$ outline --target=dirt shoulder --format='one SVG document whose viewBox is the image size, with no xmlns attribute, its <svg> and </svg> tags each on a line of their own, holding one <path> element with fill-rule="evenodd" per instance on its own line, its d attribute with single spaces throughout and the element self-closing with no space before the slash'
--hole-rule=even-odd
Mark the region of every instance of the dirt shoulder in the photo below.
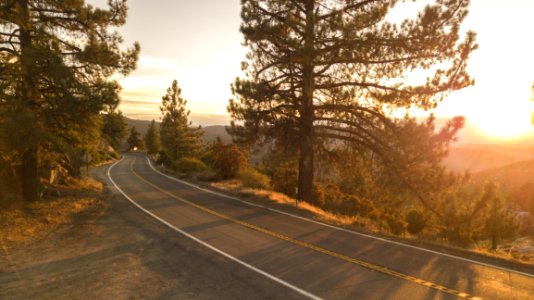
<svg viewBox="0 0 534 300">
<path fill-rule="evenodd" d="M 71 214 L 66 222 L 61 223 L 45 235 L 23 243 L 4 245 L 0 251 L 0 299 L 124 299 L 128 298 L 183 299 L 222 299 L 299 298 L 285 288 L 262 276 L 236 264 L 172 230 L 140 211 L 110 187 L 105 174 L 106 166 L 93 170 L 93 176 L 106 183 L 105 192 L 95 196 L 91 208 Z"/>
</svg>

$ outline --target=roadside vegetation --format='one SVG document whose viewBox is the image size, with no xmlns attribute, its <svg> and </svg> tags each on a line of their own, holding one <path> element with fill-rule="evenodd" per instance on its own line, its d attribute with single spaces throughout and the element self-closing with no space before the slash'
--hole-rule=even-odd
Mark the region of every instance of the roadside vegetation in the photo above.
<svg viewBox="0 0 534 300">
<path fill-rule="evenodd" d="M 296 206 L 318 220 L 367 232 L 399 237 L 432 245 L 451 246 L 492 255 L 528 261 L 532 259 L 531 253 L 521 253 L 512 242 L 520 237 L 532 237 L 532 227 L 520 228 L 507 195 L 502 193 L 494 182 L 472 180 L 470 175 L 451 172 L 444 167 L 442 161 L 447 154 L 448 146 L 461 126 L 461 119 L 453 120 L 443 128 L 437 128 L 432 118 L 421 124 L 410 118 L 399 121 L 404 127 L 398 131 L 406 140 L 405 153 L 415 165 L 420 157 L 425 157 L 405 175 L 414 180 L 409 183 L 398 180 L 398 176 L 371 153 L 349 147 L 341 143 L 330 145 L 315 162 L 321 170 L 314 183 L 313 198 L 308 201 L 298 200 L 298 164 L 295 152 L 289 153 L 272 141 L 252 145 L 237 142 L 225 144 L 220 137 L 206 143 L 201 142 L 199 128 L 192 128 L 188 119 L 187 101 L 177 96 L 173 106 L 167 105 L 162 111 L 163 117 L 173 111 L 181 121 L 172 123 L 175 128 L 152 121 L 144 137 L 147 152 L 154 162 L 180 178 L 204 182 L 216 188 L 222 189 L 240 196 L 266 199 L 291 209 Z M 162 142 L 159 135 L 171 129 L 184 134 L 187 138 L 180 141 Z M 169 91 L 180 91 L 174 81 Z M 166 95 L 162 103 L 168 103 Z"/>
<path fill-rule="evenodd" d="M 433 115 L 422 121 L 407 114 L 400 118 L 390 112 L 415 108 L 426 110 L 436 107 L 448 93 L 473 85 L 473 80 L 466 71 L 469 55 L 477 49 L 476 33 L 459 34 L 459 28 L 468 11 L 467 1 L 438 2 L 426 7 L 413 21 L 397 26 L 384 18 L 394 3 L 350 5 L 341 2 L 313 1 L 278 3 L 267 1 L 243 1 L 241 31 L 250 52 L 242 66 L 245 74 L 231 85 L 234 96 L 227 107 L 233 121 L 227 129 L 234 141 L 226 145 L 219 139 L 201 147 L 198 130 L 190 126 L 186 105 L 175 80 L 163 98 L 160 131 L 161 148 L 150 147 L 153 159 L 181 177 L 218 182 L 228 182 L 241 193 L 249 193 L 284 202 L 299 204 L 331 219 L 344 220 L 383 234 L 427 240 L 469 249 L 484 249 L 509 256 L 512 242 L 519 237 L 532 237 L 534 228 L 518 224 L 516 212 L 527 207 L 514 205 L 509 196 L 492 180 L 474 182 L 469 174 L 451 172 L 442 163 L 465 121 L 461 116 L 453 118 L 439 128 Z M 413 68 L 426 72 L 427 80 L 405 82 Z M 156 131 L 151 130 L 150 141 Z"/>
<path fill-rule="evenodd" d="M 127 8 L 124 1 L 110 1 L 106 9 L 95 8 L 80 1 L 29 1 L 1 3 L 0 47 L 0 214 L 4 214 L 2 227 L 12 232 L 3 236 L 5 241 L 18 240 L 25 232 L 43 234 L 65 221 L 69 213 L 83 210 L 95 203 L 88 199 L 46 200 L 82 183 L 85 166 L 117 159 L 121 150 L 143 150 L 158 164 L 180 177 L 211 182 L 214 186 L 302 208 L 324 220 L 377 233 L 436 242 L 468 249 L 484 249 L 496 254 L 515 255 L 511 243 L 518 238 L 534 238 L 534 224 L 518 223 L 517 212 L 534 215 L 534 191 L 530 182 L 504 189 L 492 179 L 451 172 L 442 163 L 464 123 L 463 117 L 455 117 L 439 128 L 433 115 L 422 121 L 406 113 L 403 118 L 393 113 L 436 108 L 451 92 L 470 86 L 475 82 L 466 71 L 470 54 L 477 49 L 475 32 L 461 33 L 461 25 L 468 12 L 468 0 L 436 1 L 424 8 L 413 20 L 395 24 L 386 17 L 397 1 L 363 1 L 353 5 L 351 1 L 242 1 L 242 33 L 249 52 L 243 65 L 243 75 L 232 84 L 233 97 L 227 106 L 233 122 L 227 128 L 234 142 L 226 143 L 219 139 L 206 143 L 202 141 L 202 128 L 192 126 L 187 105 L 176 79 L 171 83 L 161 100 L 161 122 L 152 121 L 146 132 L 128 126 L 118 106 L 120 85 L 110 78 L 115 74 L 127 75 L 135 69 L 140 49 L 137 43 L 126 50 L 114 28 L 125 24 Z M 410 76 L 417 71 L 424 75 L 419 82 Z M 519 255 L 522 260 L 534 259 L 531 254 Z"/>
</svg>

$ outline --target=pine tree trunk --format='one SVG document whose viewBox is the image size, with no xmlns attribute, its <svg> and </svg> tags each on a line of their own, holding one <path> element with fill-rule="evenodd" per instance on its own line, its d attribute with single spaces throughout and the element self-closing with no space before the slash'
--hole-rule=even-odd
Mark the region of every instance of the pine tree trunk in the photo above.
<svg viewBox="0 0 534 300">
<path fill-rule="evenodd" d="M 35 201 L 40 199 L 40 187 L 38 170 L 39 162 L 39 147 L 38 116 L 35 112 L 38 108 L 38 103 L 39 93 L 35 81 L 33 71 L 35 63 L 35 55 L 33 47 L 31 34 L 32 30 L 32 25 L 30 17 L 28 0 L 21 0 L 17 2 L 21 17 L 19 26 L 20 30 L 21 71 L 23 80 L 22 97 L 20 107 L 20 111 L 24 117 L 24 124 L 19 124 L 25 128 L 24 138 L 28 146 L 24 151 L 22 156 L 21 179 L 22 195 L 25 202 Z"/>
<path fill-rule="evenodd" d="M 309 202 L 313 202 L 314 163 L 314 134 L 313 130 L 314 114 L 313 104 L 314 84 L 313 52 L 314 34 L 314 0 L 308 0 L 306 3 L 306 22 L 303 64 L 302 102 L 300 110 L 301 116 L 300 123 L 300 151 L 299 166 L 298 189 L 298 199 Z"/>
<path fill-rule="evenodd" d="M 36 201 L 40 199 L 40 187 L 38 169 L 39 160 L 38 159 L 38 147 L 32 146 L 23 153 L 22 160 L 21 180 L 22 182 L 22 195 L 25 202 Z"/>
<path fill-rule="evenodd" d="M 299 167 L 298 186 L 298 199 L 311 203 L 313 202 L 313 192 L 314 170 L 314 162 L 313 143 L 312 134 L 303 132 L 304 136 L 301 136 Z"/>
</svg>

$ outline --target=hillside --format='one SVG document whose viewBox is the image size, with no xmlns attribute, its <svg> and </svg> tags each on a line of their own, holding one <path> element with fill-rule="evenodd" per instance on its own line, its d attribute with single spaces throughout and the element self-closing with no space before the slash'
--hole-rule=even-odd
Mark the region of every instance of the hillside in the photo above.
<svg viewBox="0 0 534 300">
<path fill-rule="evenodd" d="M 473 173 L 506 166 L 511 164 L 534 159 L 534 149 L 530 147 L 521 145 L 501 143 L 502 144 L 479 144 L 481 145 L 471 144 L 459 145 L 451 148 L 448 157 L 444 160 L 444 164 L 452 170 L 462 172 L 467 170 Z"/>
<path fill-rule="evenodd" d="M 131 119 L 127 117 L 125 117 L 125 120 L 128 125 L 128 129 L 129 129 L 134 126 L 135 126 L 137 130 L 141 133 L 142 136 L 144 136 L 151 122 L 152 121 L 145 120 L 141 120 Z"/>
<path fill-rule="evenodd" d="M 202 141 L 207 142 L 215 141 L 219 136 L 223 142 L 228 143 L 232 141 L 231 137 L 226 131 L 225 126 L 219 125 L 210 126 L 202 127 L 203 132 Z M 141 134 L 143 136 L 144 136 L 151 122 L 147 120 L 137 120 L 126 117 L 125 116 L 125 120 L 128 125 L 129 130 L 133 126 L 135 126 Z M 156 121 L 158 123 L 160 122 Z"/>
<path fill-rule="evenodd" d="M 534 160 L 530 160 L 511 164 L 503 167 L 491 169 L 476 173 L 472 175 L 473 182 L 478 183 L 483 183 L 494 180 L 499 185 L 502 190 L 512 192 L 524 186 L 529 185 L 534 187 Z"/>
<path fill-rule="evenodd" d="M 507 165 L 524 160 L 524 159 L 515 155 L 501 153 L 491 150 L 482 149 L 452 148 L 449 153 L 448 157 L 444 159 L 444 164 L 450 169 L 454 171 L 463 172 L 465 171 L 476 172 L 499 167 Z"/>
<path fill-rule="evenodd" d="M 224 143 L 229 143 L 233 142 L 231 137 L 227 132 L 225 126 L 219 125 L 215 125 L 213 126 L 208 126 L 201 128 L 204 132 L 202 139 L 204 142 L 208 142 L 215 141 L 219 136 Z"/>
<path fill-rule="evenodd" d="M 444 164 L 450 169 L 454 171 L 461 172 L 467 171 L 474 173 L 506 166 L 512 164 L 534 159 L 534 149 L 528 145 L 515 142 L 507 142 L 509 143 L 491 144 L 458 144 L 450 149 L 448 157 L 444 159 Z M 204 132 L 202 139 L 205 143 L 214 141 L 219 137 L 226 143 L 232 143 L 231 137 L 226 131 L 225 126 L 221 125 L 214 125 L 201 128 Z M 129 128 L 135 126 L 143 136 L 144 135 L 151 121 L 145 120 L 137 120 L 125 117 Z"/>
</svg>

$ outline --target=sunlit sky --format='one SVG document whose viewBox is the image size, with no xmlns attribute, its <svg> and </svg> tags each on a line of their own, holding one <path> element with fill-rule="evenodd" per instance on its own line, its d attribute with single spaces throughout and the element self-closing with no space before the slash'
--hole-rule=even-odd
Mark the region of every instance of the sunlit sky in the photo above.
<svg viewBox="0 0 534 300">
<path fill-rule="evenodd" d="M 241 46 L 243 38 L 239 31 L 240 17 L 240 0 L 151 0 L 130 0 L 127 24 L 119 30 L 123 35 L 127 44 L 137 41 L 141 43 L 142 51 L 137 70 L 125 78 L 119 79 L 123 87 L 121 110 L 129 117 L 140 119 L 158 119 L 160 115 L 159 108 L 161 97 L 173 79 L 177 79 L 192 113 L 192 122 L 205 125 L 226 124 L 230 121 L 225 108 L 231 95 L 230 83 L 241 74 L 240 63 L 245 58 L 246 50 Z M 534 128 L 530 123 L 533 106 L 531 88 L 534 76 L 534 0 L 472 0 L 469 14 L 462 28 L 477 31 L 477 41 L 480 47 L 471 57 L 468 69 L 476 81 L 476 85 L 453 93 L 434 111 L 438 117 L 465 116 L 472 131 L 477 131 L 486 137 L 507 138 L 534 133 Z M 92 0 L 90 2 L 100 5 L 104 0 Z M 416 9 L 406 11 L 415 15 Z"/>
</svg>

